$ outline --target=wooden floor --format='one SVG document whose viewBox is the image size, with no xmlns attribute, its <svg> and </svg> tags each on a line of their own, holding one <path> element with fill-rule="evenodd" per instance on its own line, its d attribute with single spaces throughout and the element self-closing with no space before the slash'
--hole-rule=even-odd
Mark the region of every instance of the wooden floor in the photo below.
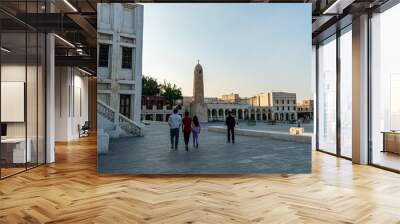
<svg viewBox="0 0 400 224">
<path fill-rule="evenodd" d="M 348 161 L 318 152 L 313 153 L 313 174 L 307 175 L 224 176 L 101 176 L 96 173 L 96 145 L 95 138 L 91 137 L 78 142 L 57 145 L 57 163 L 40 167 L 4 180 L 0 181 L 0 223 L 158 223 L 281 223 L 400 223 L 400 175 L 368 166 L 353 165 Z"/>
</svg>

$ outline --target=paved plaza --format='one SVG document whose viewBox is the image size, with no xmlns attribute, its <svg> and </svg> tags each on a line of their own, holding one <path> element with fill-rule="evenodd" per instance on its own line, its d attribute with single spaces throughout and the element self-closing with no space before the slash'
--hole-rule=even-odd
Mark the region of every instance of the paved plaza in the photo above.
<svg viewBox="0 0 400 224">
<path fill-rule="evenodd" d="M 239 128 L 248 129 L 271 131 L 274 131 L 290 133 L 289 132 L 290 127 L 297 127 L 297 124 L 278 123 L 273 125 L 266 123 L 268 122 L 262 121 L 258 121 L 257 120 L 256 125 L 252 126 L 254 125 L 249 126 L 247 121 L 240 121 L 239 124 Z M 313 123 L 301 123 L 300 127 L 304 128 L 304 132 L 307 133 L 313 133 Z M 211 126 L 222 126 L 225 124 L 222 122 L 212 122 L 208 123 Z"/>
<path fill-rule="evenodd" d="M 145 126 L 145 136 L 115 139 L 110 139 L 110 151 L 106 154 L 98 155 L 98 172 L 103 173 L 138 174 L 241 174 L 248 173 L 252 174 L 263 173 L 307 173 L 311 172 L 311 145 L 263 138 L 242 136 L 236 136 L 236 144 L 227 144 L 225 135 L 221 133 L 208 132 L 207 125 L 204 125 L 200 138 L 200 145 L 198 149 L 193 148 L 190 143 L 189 153 L 184 150 L 183 136 L 181 132 L 179 147 L 177 151 L 170 149 L 169 127 L 165 124 L 151 124 Z M 256 129 L 261 127 L 260 125 L 252 126 Z M 209 123 L 209 125 L 214 125 L 217 123 Z"/>
</svg>

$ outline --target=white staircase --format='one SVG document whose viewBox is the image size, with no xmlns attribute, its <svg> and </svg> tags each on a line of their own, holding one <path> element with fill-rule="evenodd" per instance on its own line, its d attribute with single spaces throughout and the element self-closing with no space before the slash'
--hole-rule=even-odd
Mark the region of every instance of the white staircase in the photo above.
<svg viewBox="0 0 400 224">
<path fill-rule="evenodd" d="M 99 100 L 97 100 L 98 129 L 103 129 L 105 133 L 107 133 L 111 138 L 115 138 L 133 136 L 143 136 L 143 129 L 144 125 L 136 122 L 128 118 L 112 108 L 103 102 Z"/>
</svg>

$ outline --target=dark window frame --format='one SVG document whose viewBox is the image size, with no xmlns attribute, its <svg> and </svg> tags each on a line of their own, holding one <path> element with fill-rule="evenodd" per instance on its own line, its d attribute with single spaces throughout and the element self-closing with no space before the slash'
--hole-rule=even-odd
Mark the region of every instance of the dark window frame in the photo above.
<svg viewBox="0 0 400 224">
<path fill-rule="evenodd" d="M 109 67 L 109 59 L 110 49 L 110 45 L 106 44 L 99 44 L 98 68 L 99 67 Z"/>
<path fill-rule="evenodd" d="M 122 51 L 121 66 L 124 69 L 132 69 L 133 55 L 133 48 L 131 47 L 122 47 Z"/>
</svg>

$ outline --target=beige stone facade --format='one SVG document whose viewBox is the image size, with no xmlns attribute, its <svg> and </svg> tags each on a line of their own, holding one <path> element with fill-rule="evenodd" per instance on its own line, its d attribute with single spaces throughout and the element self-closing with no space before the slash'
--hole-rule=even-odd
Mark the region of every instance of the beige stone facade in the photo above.
<svg viewBox="0 0 400 224">
<path fill-rule="evenodd" d="M 190 111 L 191 116 L 197 116 L 200 122 L 208 122 L 207 108 L 207 104 L 205 104 L 204 97 L 204 87 L 203 74 L 203 70 L 202 66 L 198 63 L 195 67 L 194 71 L 193 84 L 193 100 L 190 105 Z"/>
</svg>

